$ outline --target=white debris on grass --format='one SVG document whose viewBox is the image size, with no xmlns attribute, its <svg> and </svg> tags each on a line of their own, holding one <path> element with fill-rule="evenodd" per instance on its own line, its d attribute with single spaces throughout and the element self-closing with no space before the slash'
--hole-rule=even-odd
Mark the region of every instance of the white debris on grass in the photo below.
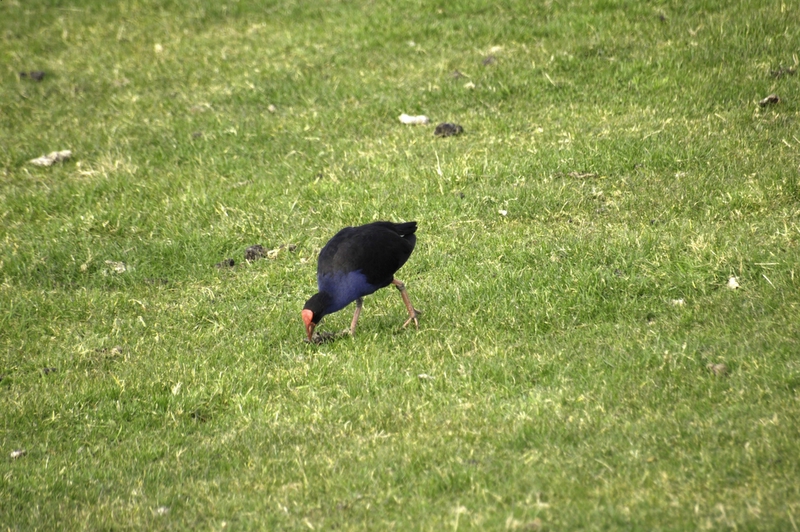
<svg viewBox="0 0 800 532">
<path fill-rule="evenodd" d="M 774 94 L 771 94 L 766 97 L 758 102 L 759 106 L 764 107 L 774 104 L 780 103 L 780 99 L 778 95 Z"/>
<path fill-rule="evenodd" d="M 21 457 L 25 455 L 27 450 L 21 449 L 18 450 L 15 450 L 10 453 L 10 457 L 13 459 L 16 459 Z"/>
<path fill-rule="evenodd" d="M 425 373 L 422 373 L 418 375 L 418 378 L 421 380 L 433 380 L 436 378 L 432 376 Z"/>
<path fill-rule="evenodd" d="M 727 288 L 734 290 L 739 288 L 740 286 L 736 278 L 737 277 L 731 276 L 728 281 L 727 284 Z"/>
<path fill-rule="evenodd" d="M 671 304 L 674 306 L 684 306 L 685 302 L 686 301 L 682 298 L 678 299 L 673 299 L 671 300 Z"/>
<path fill-rule="evenodd" d="M 107 260 L 106 259 L 105 264 L 109 266 L 113 272 L 120 274 L 126 272 L 128 268 L 126 266 L 124 262 L 120 262 Z M 104 269 L 104 273 L 108 272 Z"/>
<path fill-rule="evenodd" d="M 464 88 L 470 90 L 475 89 L 476 85 L 471 81 L 464 84 Z"/>
<path fill-rule="evenodd" d="M 413 125 L 426 124 L 430 121 L 427 116 L 423 115 L 412 116 L 404 113 L 399 116 L 399 120 L 404 124 Z"/>
<path fill-rule="evenodd" d="M 163 516 L 168 514 L 170 509 L 166 506 L 161 506 L 155 509 L 155 511 L 156 515 Z"/>
<path fill-rule="evenodd" d="M 72 153 L 71 150 L 64 150 L 60 151 L 55 151 L 48 154 L 29 161 L 32 164 L 39 166 L 52 166 L 53 164 L 67 160 L 71 157 Z"/>
<path fill-rule="evenodd" d="M 501 215 L 505 217 L 508 213 L 508 211 L 503 209 L 501 209 L 497 212 Z"/>
</svg>

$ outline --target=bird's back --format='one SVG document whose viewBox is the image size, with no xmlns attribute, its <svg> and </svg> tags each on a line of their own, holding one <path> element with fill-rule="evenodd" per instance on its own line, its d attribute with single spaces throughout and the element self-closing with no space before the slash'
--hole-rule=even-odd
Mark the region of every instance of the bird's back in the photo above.
<svg viewBox="0 0 800 532">
<path fill-rule="evenodd" d="M 364 280 L 371 288 L 370 293 L 391 283 L 395 272 L 408 260 L 415 246 L 416 240 L 416 222 L 408 222 L 397 224 L 390 222 L 376 222 L 360 226 L 344 228 L 331 239 L 320 252 L 317 274 L 321 290 L 325 278 L 332 278 L 359 272 L 364 276 Z"/>
</svg>

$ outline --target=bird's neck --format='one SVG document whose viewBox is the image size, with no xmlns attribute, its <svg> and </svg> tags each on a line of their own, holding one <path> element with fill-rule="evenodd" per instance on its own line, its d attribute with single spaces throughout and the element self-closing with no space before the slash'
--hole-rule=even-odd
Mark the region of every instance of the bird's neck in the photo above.
<svg viewBox="0 0 800 532">
<path fill-rule="evenodd" d="M 334 303 L 334 298 L 328 291 L 320 291 L 309 299 L 306 303 L 304 308 L 307 309 L 312 310 L 315 316 L 321 317 L 331 312 L 331 308 Z"/>
</svg>

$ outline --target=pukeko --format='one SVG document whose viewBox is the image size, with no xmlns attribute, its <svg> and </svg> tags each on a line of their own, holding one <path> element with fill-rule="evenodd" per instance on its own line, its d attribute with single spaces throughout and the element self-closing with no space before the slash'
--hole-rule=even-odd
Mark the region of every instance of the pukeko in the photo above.
<svg viewBox="0 0 800 532">
<path fill-rule="evenodd" d="M 402 326 L 406 327 L 412 320 L 418 329 L 418 312 L 412 305 L 403 283 L 393 276 L 407 260 L 415 247 L 417 225 L 415 221 L 396 224 L 385 220 L 356 227 L 346 227 L 333 236 L 321 250 L 318 261 L 317 276 L 319 292 L 311 297 L 305 304 L 302 314 L 309 342 L 316 326 L 325 315 L 339 311 L 352 302 L 357 302 L 349 333 L 354 335 L 363 303 L 363 297 L 391 284 L 398 288 L 410 316 Z"/>
</svg>

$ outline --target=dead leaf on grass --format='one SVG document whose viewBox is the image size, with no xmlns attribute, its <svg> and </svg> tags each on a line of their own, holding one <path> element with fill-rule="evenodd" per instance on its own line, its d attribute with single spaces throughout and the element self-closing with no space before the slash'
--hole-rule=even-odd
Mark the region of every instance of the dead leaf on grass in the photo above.
<svg viewBox="0 0 800 532">
<path fill-rule="evenodd" d="M 286 250 L 290 252 L 294 252 L 297 248 L 297 244 L 283 244 L 277 248 L 270 250 L 266 252 L 266 256 L 270 259 L 276 259 L 281 251 Z"/>
<path fill-rule="evenodd" d="M 706 367 L 716 376 L 724 376 L 728 374 L 728 368 L 726 364 L 722 363 L 709 363 Z"/>
</svg>

